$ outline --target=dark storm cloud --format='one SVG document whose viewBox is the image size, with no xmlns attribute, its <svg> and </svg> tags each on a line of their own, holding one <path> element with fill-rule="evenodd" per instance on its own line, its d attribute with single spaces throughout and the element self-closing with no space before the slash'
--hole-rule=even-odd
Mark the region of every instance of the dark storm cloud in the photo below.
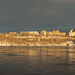
<svg viewBox="0 0 75 75">
<path fill-rule="evenodd" d="M 48 30 L 49 30 L 49 28 L 53 29 L 52 28 L 56 29 L 56 28 L 61 30 L 64 26 L 65 31 L 67 29 L 73 28 L 75 27 L 75 0 L 0 0 L 0 29 L 5 27 L 6 29 L 6 26 L 8 30 L 9 28 L 12 29 L 9 27 L 15 27 L 15 28 L 19 27 L 19 30 L 21 26 L 21 31 L 23 28 L 27 29 L 28 27 L 28 30 L 33 28 L 34 30 L 38 30 L 44 28 Z M 45 24 L 45 28 L 44 26 Z M 54 26 L 51 26 L 52 25 Z M 67 27 L 68 25 L 68 28 Z"/>
</svg>

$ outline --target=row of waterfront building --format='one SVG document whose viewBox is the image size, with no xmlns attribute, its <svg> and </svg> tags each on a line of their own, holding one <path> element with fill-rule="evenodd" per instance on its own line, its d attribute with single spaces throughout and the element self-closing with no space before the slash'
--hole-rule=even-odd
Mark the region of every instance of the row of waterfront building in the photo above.
<svg viewBox="0 0 75 75">
<path fill-rule="evenodd" d="M 75 29 L 74 29 L 70 30 L 70 31 L 67 35 L 65 32 L 61 32 L 58 30 L 53 30 L 52 32 L 50 31 L 47 32 L 46 30 L 42 30 L 40 33 L 37 31 L 22 31 L 19 33 L 16 32 L 4 33 L 4 36 L 10 36 L 8 35 L 17 36 L 67 36 L 74 37 L 75 35 Z"/>
<path fill-rule="evenodd" d="M 70 30 L 69 35 L 71 38 L 72 36 L 75 37 L 75 29 L 71 29 L 73 30 Z"/>
</svg>

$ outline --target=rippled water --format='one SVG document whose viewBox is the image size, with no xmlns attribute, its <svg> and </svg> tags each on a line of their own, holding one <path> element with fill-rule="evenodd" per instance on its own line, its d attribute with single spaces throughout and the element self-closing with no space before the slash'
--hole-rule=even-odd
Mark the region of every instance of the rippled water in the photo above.
<svg viewBox="0 0 75 75">
<path fill-rule="evenodd" d="M 66 46 L 68 47 L 0 47 L 0 75 L 34 75 L 38 74 L 39 75 L 75 75 L 75 47 L 70 47 Z"/>
</svg>

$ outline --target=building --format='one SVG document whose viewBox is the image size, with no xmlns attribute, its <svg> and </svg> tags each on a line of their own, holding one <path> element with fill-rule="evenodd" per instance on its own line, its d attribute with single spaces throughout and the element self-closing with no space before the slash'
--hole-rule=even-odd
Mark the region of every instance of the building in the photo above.
<svg viewBox="0 0 75 75">
<path fill-rule="evenodd" d="M 20 31 L 20 36 L 27 36 L 31 35 L 29 36 L 35 35 L 39 35 L 39 32 L 37 31 L 25 31 L 27 32 L 23 31 L 21 33 Z"/>
<path fill-rule="evenodd" d="M 6 37 L 9 37 L 9 33 L 4 33 L 5 38 Z"/>
<path fill-rule="evenodd" d="M 66 33 L 64 31 L 63 33 L 58 30 L 54 30 L 51 32 L 52 31 L 47 32 L 47 35 L 50 36 L 66 36 Z"/>
<path fill-rule="evenodd" d="M 60 34 L 59 32 L 59 36 L 66 36 L 66 33 L 65 32 L 61 32 Z"/>
<path fill-rule="evenodd" d="M 54 36 L 59 36 L 60 33 L 59 30 L 53 30 L 53 32 L 52 32 Z"/>
<path fill-rule="evenodd" d="M 49 36 L 53 36 L 53 34 L 50 30 L 49 32 L 47 32 L 48 37 Z"/>
<path fill-rule="evenodd" d="M 29 34 L 32 35 L 39 35 L 39 32 L 37 31 L 30 31 Z"/>
<path fill-rule="evenodd" d="M 47 34 L 46 30 L 42 30 L 40 34 L 41 35 L 47 35 Z"/>
<path fill-rule="evenodd" d="M 75 37 L 75 29 L 71 29 L 73 30 L 70 30 L 69 35 L 71 37 Z"/>
<path fill-rule="evenodd" d="M 18 36 L 19 34 L 15 32 L 10 32 L 9 34 L 13 36 Z"/>
</svg>

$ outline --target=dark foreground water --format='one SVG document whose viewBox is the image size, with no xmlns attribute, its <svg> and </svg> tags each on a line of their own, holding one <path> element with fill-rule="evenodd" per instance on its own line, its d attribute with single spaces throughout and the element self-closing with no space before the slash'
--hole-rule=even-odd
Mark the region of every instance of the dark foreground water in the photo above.
<svg viewBox="0 0 75 75">
<path fill-rule="evenodd" d="M 40 48 L 36 47 L 0 47 L 0 75 L 37 75 L 35 74 L 40 75 L 75 75 L 75 47 L 38 47 Z"/>
</svg>

